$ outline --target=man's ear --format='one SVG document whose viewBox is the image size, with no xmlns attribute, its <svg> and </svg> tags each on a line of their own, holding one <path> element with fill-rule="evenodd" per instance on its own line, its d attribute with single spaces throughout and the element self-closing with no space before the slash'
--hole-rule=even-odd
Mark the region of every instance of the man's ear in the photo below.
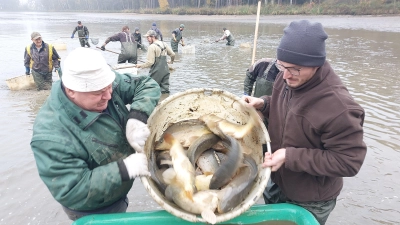
<svg viewBox="0 0 400 225">
<path fill-rule="evenodd" d="M 68 88 L 64 86 L 66 95 L 71 99 L 74 99 L 76 91 L 75 93 L 75 91 Z"/>
</svg>

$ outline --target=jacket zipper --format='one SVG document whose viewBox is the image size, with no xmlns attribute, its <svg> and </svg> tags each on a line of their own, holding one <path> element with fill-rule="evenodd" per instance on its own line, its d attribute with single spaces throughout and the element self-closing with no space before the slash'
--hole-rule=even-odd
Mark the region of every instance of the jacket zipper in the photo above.
<svg viewBox="0 0 400 225">
<path fill-rule="evenodd" d="M 289 106 L 289 102 L 290 102 L 292 96 L 288 97 L 288 98 L 286 102 L 285 114 L 283 126 L 283 130 L 281 134 L 281 138 L 280 145 L 278 146 L 282 147 L 284 135 L 285 132 L 286 122 L 287 115 L 289 110 L 288 111 Z M 283 99 L 285 99 L 286 95 L 289 91 L 287 84 L 285 87 L 285 90 L 283 94 Z"/>
</svg>

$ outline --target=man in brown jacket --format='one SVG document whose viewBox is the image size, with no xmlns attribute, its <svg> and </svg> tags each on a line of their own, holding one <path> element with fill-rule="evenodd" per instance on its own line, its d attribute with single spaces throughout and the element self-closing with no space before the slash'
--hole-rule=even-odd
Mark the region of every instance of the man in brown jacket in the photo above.
<svg viewBox="0 0 400 225">
<path fill-rule="evenodd" d="M 321 224 L 325 224 L 326 220 L 336 204 L 336 199 L 343 186 L 343 177 L 349 177 L 354 176 L 359 172 L 365 157 L 367 149 L 363 139 L 363 125 L 365 113 L 362 107 L 354 101 L 347 89 L 326 60 L 325 41 L 328 37 L 320 23 L 312 23 L 306 20 L 292 22 L 285 30 L 277 51 L 277 68 L 281 70 L 275 81 L 272 96 L 263 96 L 256 98 L 249 96 L 243 96 L 244 100 L 261 112 L 269 121 L 269 132 L 271 140 L 272 154 L 266 152 L 263 167 L 272 167 L 271 179 L 275 184 L 267 186 L 263 196 L 266 203 L 276 203 L 287 202 L 301 206 L 310 211 Z"/>
</svg>

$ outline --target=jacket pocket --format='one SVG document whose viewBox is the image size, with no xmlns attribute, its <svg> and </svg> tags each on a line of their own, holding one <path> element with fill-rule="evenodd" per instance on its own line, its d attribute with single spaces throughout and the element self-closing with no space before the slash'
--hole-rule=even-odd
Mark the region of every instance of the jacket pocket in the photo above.
<svg viewBox="0 0 400 225">
<path fill-rule="evenodd" d="M 92 137 L 91 140 L 92 150 L 91 155 L 94 161 L 99 165 L 103 165 L 116 161 L 121 158 L 126 156 L 128 154 L 125 148 L 121 147 L 117 144 L 111 143 L 109 143 L 103 140 L 100 140 L 96 138 Z"/>
</svg>

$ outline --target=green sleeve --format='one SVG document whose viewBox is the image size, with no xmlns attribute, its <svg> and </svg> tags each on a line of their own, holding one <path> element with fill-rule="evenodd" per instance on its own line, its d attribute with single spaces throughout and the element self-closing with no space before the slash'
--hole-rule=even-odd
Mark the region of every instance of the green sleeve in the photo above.
<svg viewBox="0 0 400 225">
<path fill-rule="evenodd" d="M 120 74 L 116 72 L 116 82 L 119 82 L 119 87 L 114 91 L 118 91 L 121 97 L 125 104 L 131 104 L 130 108 L 144 113 L 149 117 L 152 112 L 160 99 L 161 93 L 160 88 L 156 81 L 155 81 L 150 77 L 146 75 L 140 75 Z"/>
</svg>

